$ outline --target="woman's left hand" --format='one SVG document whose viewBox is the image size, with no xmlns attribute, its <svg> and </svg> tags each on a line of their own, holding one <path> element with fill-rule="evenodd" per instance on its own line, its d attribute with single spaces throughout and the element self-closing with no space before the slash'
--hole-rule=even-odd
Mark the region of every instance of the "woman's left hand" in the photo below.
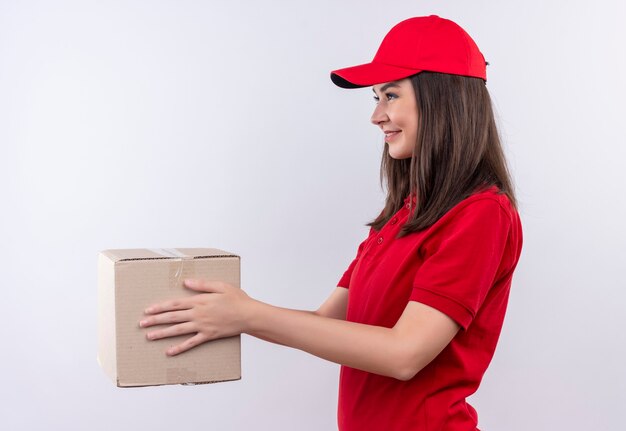
<svg viewBox="0 0 626 431">
<path fill-rule="evenodd" d="M 184 352 L 207 341 L 241 334 L 247 327 L 248 314 L 253 301 L 243 290 L 225 282 L 194 279 L 186 279 L 184 285 L 189 288 L 203 293 L 191 296 L 166 301 L 149 306 L 145 311 L 146 317 L 140 321 L 139 326 L 144 327 L 171 323 L 171 326 L 146 333 L 148 340 L 153 340 L 186 334 L 196 333 L 181 344 L 169 348 L 166 353 L 171 356 Z"/>
</svg>

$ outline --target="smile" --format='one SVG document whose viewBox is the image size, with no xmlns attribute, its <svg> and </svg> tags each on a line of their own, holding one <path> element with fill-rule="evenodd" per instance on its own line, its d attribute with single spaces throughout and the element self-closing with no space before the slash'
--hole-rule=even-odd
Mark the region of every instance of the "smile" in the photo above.
<svg viewBox="0 0 626 431">
<path fill-rule="evenodd" d="M 393 132 L 385 132 L 385 137 L 386 141 L 388 141 L 393 139 L 402 131 L 395 131 Z"/>
</svg>

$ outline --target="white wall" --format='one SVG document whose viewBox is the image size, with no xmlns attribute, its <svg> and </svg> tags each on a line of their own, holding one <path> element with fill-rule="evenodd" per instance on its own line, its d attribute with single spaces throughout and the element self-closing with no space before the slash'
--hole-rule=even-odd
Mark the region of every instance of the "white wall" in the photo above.
<svg viewBox="0 0 626 431">
<path fill-rule="evenodd" d="M 377 179 L 383 137 L 368 121 L 373 105 L 370 89 L 348 91 L 334 87 L 328 76 L 332 69 L 370 61 L 388 28 L 407 17 L 434 13 L 457 21 L 474 37 L 489 62 L 488 80 L 520 199 L 525 242 L 499 347 L 478 393 L 472 399 L 483 430 L 622 430 L 621 409 L 625 402 L 626 374 L 623 368 L 626 340 L 621 324 L 625 306 L 623 267 L 626 246 L 623 161 L 626 155 L 623 127 L 626 59 L 624 49 L 626 8 L 622 2 L 490 1 L 231 1 L 0 1 L 0 180 L 2 195 L 0 260 L 3 276 L 1 411 L 5 429 L 108 429 L 334 430 L 339 366 L 298 351 L 243 336 L 243 379 L 237 382 L 191 387 L 116 389 L 96 364 L 96 255 L 103 248 L 215 246 L 242 255 L 242 287 L 254 298 L 284 307 L 314 309 L 330 294 L 367 231 L 363 225 L 376 215 L 384 198 Z"/>
</svg>

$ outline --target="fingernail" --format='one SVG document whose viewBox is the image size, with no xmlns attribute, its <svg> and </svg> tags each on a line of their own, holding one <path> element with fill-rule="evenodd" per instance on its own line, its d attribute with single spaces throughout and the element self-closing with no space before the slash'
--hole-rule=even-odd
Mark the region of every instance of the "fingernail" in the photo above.
<svg viewBox="0 0 626 431">
<path fill-rule="evenodd" d="M 144 311 L 145 315 L 146 314 L 152 313 L 153 309 L 149 307 L 150 308 L 146 308 Z"/>
<path fill-rule="evenodd" d="M 146 324 L 146 321 L 144 320 L 139 322 L 139 326 L 142 327 Z"/>
</svg>

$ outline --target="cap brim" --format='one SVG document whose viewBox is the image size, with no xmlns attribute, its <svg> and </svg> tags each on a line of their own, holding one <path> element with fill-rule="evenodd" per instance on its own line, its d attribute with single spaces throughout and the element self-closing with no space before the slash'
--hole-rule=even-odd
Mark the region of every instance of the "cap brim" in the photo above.
<svg viewBox="0 0 626 431">
<path fill-rule="evenodd" d="M 378 63 L 372 62 L 332 71 L 330 75 L 333 83 L 342 88 L 359 88 L 402 79 L 423 71 L 418 69 L 410 69 Z"/>
</svg>

